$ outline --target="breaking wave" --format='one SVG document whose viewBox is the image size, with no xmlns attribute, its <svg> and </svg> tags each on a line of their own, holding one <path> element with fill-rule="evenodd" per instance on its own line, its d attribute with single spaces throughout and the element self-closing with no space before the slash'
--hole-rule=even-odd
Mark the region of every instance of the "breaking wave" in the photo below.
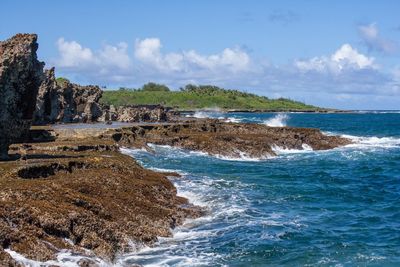
<svg viewBox="0 0 400 267">
<path fill-rule="evenodd" d="M 283 127 L 287 126 L 287 122 L 289 118 L 289 117 L 287 114 L 283 113 L 278 113 L 273 117 L 265 121 L 264 122 L 265 125 L 272 127 Z"/>
<path fill-rule="evenodd" d="M 216 108 L 217 109 L 211 109 L 199 110 L 194 113 L 195 114 L 189 114 L 185 116 L 188 117 L 203 119 L 206 118 L 217 119 L 222 120 L 226 122 L 238 123 L 242 121 L 241 120 L 240 118 L 233 117 L 229 117 L 225 115 L 227 114 L 220 109 Z"/>
<path fill-rule="evenodd" d="M 378 137 L 374 136 L 370 137 L 359 136 L 347 135 L 340 135 L 353 141 L 355 143 L 346 146 L 346 147 L 355 148 L 367 149 L 370 148 L 396 148 L 400 147 L 400 138 L 390 137 Z"/>
</svg>

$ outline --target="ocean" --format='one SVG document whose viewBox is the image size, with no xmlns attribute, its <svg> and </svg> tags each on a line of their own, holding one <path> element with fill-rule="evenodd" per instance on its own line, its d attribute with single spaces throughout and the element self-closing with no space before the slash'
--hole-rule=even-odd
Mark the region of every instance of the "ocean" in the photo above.
<svg viewBox="0 0 400 267">
<path fill-rule="evenodd" d="M 277 156 L 266 159 L 243 158 L 239 159 L 213 157 L 203 153 L 193 152 L 166 146 L 153 146 L 155 154 L 140 150 L 123 149 L 123 152 L 133 156 L 145 167 L 157 170 L 178 171 L 182 178 L 171 178 L 178 190 L 178 194 L 188 198 L 192 203 L 205 207 L 208 212 L 204 217 L 189 221 L 174 230 L 174 237 L 160 239 L 154 247 L 146 247 L 136 253 L 121 255 L 118 265 L 138 264 L 146 266 L 400 266 L 400 112 L 364 112 L 342 114 L 287 113 L 283 114 L 259 113 L 245 113 L 225 114 L 214 112 L 194 114 L 199 117 L 215 117 L 235 122 L 263 123 L 274 126 L 317 127 L 327 134 L 343 135 L 354 140 L 354 144 L 328 151 L 297 150 L 293 151 L 276 147 Z"/>
</svg>

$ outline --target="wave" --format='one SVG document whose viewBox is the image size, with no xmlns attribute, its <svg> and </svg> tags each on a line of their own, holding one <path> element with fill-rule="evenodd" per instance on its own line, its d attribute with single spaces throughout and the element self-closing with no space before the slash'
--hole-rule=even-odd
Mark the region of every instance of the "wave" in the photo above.
<svg viewBox="0 0 400 267">
<path fill-rule="evenodd" d="M 4 249 L 15 261 L 24 265 L 24 266 L 35 267 L 57 266 L 64 267 L 75 267 L 80 266 L 79 262 L 83 260 L 88 260 L 96 264 L 94 266 L 103 267 L 118 266 L 123 267 L 119 265 L 114 265 L 103 260 L 97 257 L 92 257 L 76 254 L 66 250 L 61 250 L 57 255 L 55 260 L 51 260 L 43 262 L 44 261 L 38 261 L 30 259 L 10 249 Z"/>
<path fill-rule="evenodd" d="M 396 148 L 400 147 L 400 138 L 390 137 L 378 137 L 374 136 L 370 137 L 359 136 L 347 135 L 345 134 L 340 136 L 347 138 L 353 141 L 353 143 L 346 146 L 344 147 L 357 148 Z"/>
<path fill-rule="evenodd" d="M 399 114 L 400 112 L 399 110 L 357 110 L 353 112 L 356 112 L 354 113 L 367 114 Z"/>
<path fill-rule="evenodd" d="M 223 223 L 228 220 L 240 218 L 246 212 L 247 200 L 242 194 L 247 190 L 241 190 L 245 185 L 237 181 L 227 181 L 223 179 L 213 179 L 207 176 L 195 176 L 188 174 L 181 178 L 174 180 L 174 184 L 177 189 L 177 195 L 187 198 L 191 203 L 203 207 L 208 211 L 207 215 L 196 219 L 189 219 L 185 220 L 184 224 L 174 229 L 172 237 L 160 237 L 153 247 L 145 247 L 137 252 L 121 255 L 117 262 L 121 266 L 128 266 L 135 264 L 146 266 L 212 266 L 213 261 L 223 256 L 212 251 L 204 251 L 197 253 L 198 245 L 208 243 L 212 237 L 220 235 L 220 232 L 229 231 L 231 225 Z"/>
<path fill-rule="evenodd" d="M 261 161 L 272 158 L 274 157 L 272 155 L 266 154 L 260 157 L 254 157 L 250 156 L 245 152 L 239 150 L 235 151 L 237 156 L 230 156 L 219 154 L 211 154 L 206 152 L 200 151 L 193 151 L 182 148 L 165 145 L 160 145 L 149 143 L 146 145 L 155 150 L 166 149 L 174 153 L 169 153 L 169 157 L 187 157 L 192 156 L 209 157 L 216 158 L 221 160 L 230 161 L 249 161 L 254 162 Z M 148 152 L 145 150 L 139 150 L 135 149 L 131 150 L 129 149 L 125 149 L 121 151 L 127 154 L 131 154 L 133 155 L 138 152 Z"/>
<path fill-rule="evenodd" d="M 206 118 L 217 119 L 225 121 L 225 122 L 238 123 L 242 121 L 240 118 L 232 117 L 227 117 L 225 111 L 224 113 L 221 109 L 215 108 L 217 109 L 211 109 L 199 110 L 194 113 L 195 114 L 189 114 L 185 116 L 188 117 L 203 119 Z"/>
<path fill-rule="evenodd" d="M 271 127 L 283 127 L 287 126 L 287 122 L 289 118 L 289 117 L 287 114 L 283 113 L 278 113 L 273 117 L 269 119 L 264 121 L 264 124 Z"/>
<path fill-rule="evenodd" d="M 272 150 L 278 155 L 287 154 L 306 153 L 313 152 L 314 150 L 307 144 L 302 144 L 302 149 L 291 149 L 285 148 L 275 145 L 272 146 Z"/>
</svg>

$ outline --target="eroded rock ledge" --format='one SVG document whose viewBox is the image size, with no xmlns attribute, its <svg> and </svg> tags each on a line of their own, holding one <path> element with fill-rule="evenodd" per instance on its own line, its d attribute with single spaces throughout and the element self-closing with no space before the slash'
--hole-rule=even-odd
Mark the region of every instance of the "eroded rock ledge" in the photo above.
<svg viewBox="0 0 400 267">
<path fill-rule="evenodd" d="M 166 176 L 175 174 L 159 173 L 142 168 L 134 159 L 117 151 L 115 142 L 97 139 L 76 139 L 51 142 L 16 144 L 11 147 L 10 153 L 22 154 L 24 159 L 17 161 L 0 162 L 0 266 L 18 266 L 4 249 L 10 249 L 19 253 L 30 259 L 41 261 L 53 259 L 60 250 L 65 249 L 85 255 L 85 249 L 92 251 L 96 255 L 112 263 L 118 253 L 127 252 L 133 249 L 131 243 L 152 244 L 158 236 L 171 236 L 170 230 L 183 222 L 186 217 L 199 217 L 203 211 L 189 204 L 186 199 L 177 196 L 176 189 Z"/>
<path fill-rule="evenodd" d="M 134 126 L 110 131 L 100 137 L 112 139 L 122 145 L 136 147 L 147 147 L 148 143 L 163 145 L 168 145 L 195 151 L 200 151 L 213 155 L 237 158 L 244 156 L 252 158 L 265 158 L 276 155 L 275 148 L 301 150 L 308 146 L 314 150 L 326 150 L 350 144 L 351 140 L 337 136 L 330 136 L 324 135 L 319 129 L 286 127 L 270 127 L 258 124 L 234 123 L 227 123 L 217 120 L 205 119 L 178 123 L 152 124 Z"/>
</svg>

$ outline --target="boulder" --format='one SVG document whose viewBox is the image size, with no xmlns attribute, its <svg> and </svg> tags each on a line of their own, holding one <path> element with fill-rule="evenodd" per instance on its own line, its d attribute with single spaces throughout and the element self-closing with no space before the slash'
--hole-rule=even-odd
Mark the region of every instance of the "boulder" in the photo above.
<svg viewBox="0 0 400 267">
<path fill-rule="evenodd" d="M 10 144 L 14 142 L 28 131 L 30 127 L 35 109 L 35 105 L 39 87 L 43 79 L 43 69 L 44 63 L 37 60 L 37 56 L 36 52 L 38 48 L 37 38 L 37 34 L 18 34 L 13 37 L 5 41 L 0 42 L 0 159 L 8 159 L 8 148 Z"/>
<path fill-rule="evenodd" d="M 39 90 L 39 94 L 36 103 L 35 124 L 42 124 L 62 122 L 62 123 L 81 122 L 95 122 L 103 113 L 98 100 L 102 97 L 102 90 L 97 86 L 90 85 L 88 86 L 83 86 L 72 83 L 65 79 L 56 79 L 55 76 L 54 68 L 45 71 L 45 79 L 41 85 Z"/>
</svg>

